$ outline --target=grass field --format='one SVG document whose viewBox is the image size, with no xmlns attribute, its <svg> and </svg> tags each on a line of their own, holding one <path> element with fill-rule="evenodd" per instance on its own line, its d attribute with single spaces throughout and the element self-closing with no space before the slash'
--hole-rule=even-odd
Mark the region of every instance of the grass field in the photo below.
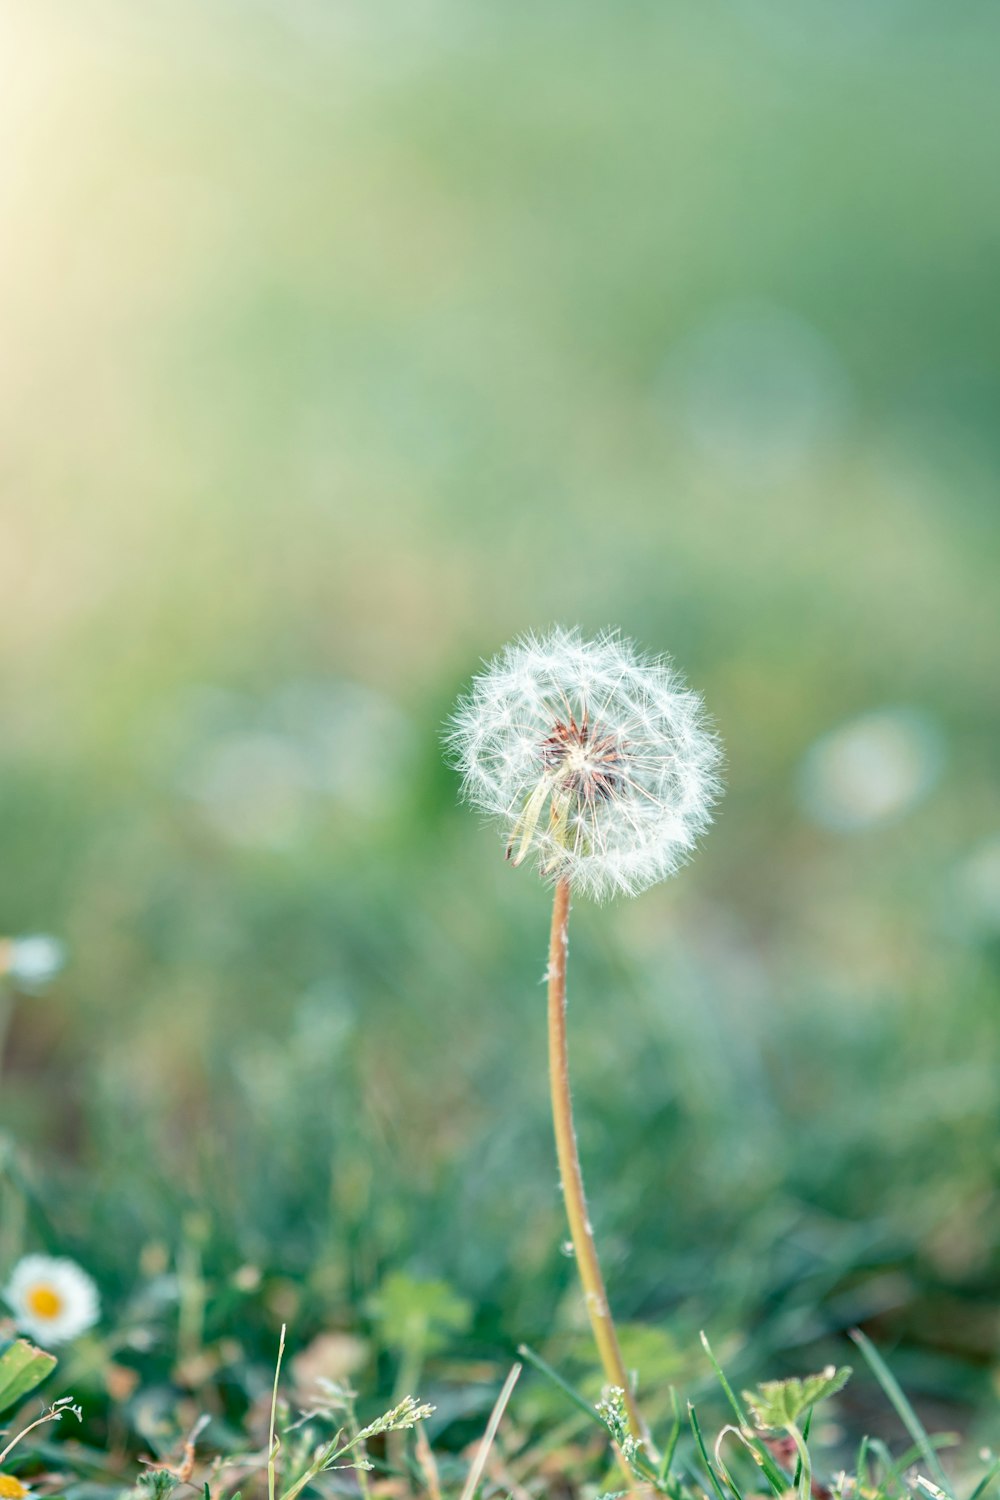
<svg viewBox="0 0 1000 1500">
<path fill-rule="evenodd" d="M 862 1429 L 909 1441 L 846 1331 L 866 1329 L 931 1427 L 967 1437 L 959 1479 L 995 1437 L 999 1288 L 1000 924 L 998 397 L 997 15 L 987 4 L 727 2 L 367 5 L 16 0 L 0 19 L 0 441 L 3 710 L 0 720 L 0 933 L 57 935 L 66 967 L 37 993 L 8 979 L 0 1070 L 0 1279 L 28 1252 L 69 1255 L 98 1282 L 98 1329 L 64 1350 L 54 1383 L 82 1401 L 84 1428 L 18 1451 L 80 1500 L 132 1483 L 137 1453 L 166 1453 L 205 1410 L 214 1452 L 263 1441 L 281 1325 L 301 1371 L 354 1380 L 363 1422 L 409 1393 L 437 1407 L 425 1428 L 454 1492 L 519 1344 L 526 1343 L 593 1401 L 601 1389 L 558 1195 L 545 1077 L 546 890 L 467 809 L 440 751 L 442 721 L 482 660 L 526 628 L 613 626 L 676 661 L 704 697 L 725 747 L 727 795 L 691 868 L 633 902 L 576 903 L 570 967 L 570 1038 L 580 1145 L 612 1303 L 652 1422 L 670 1432 L 672 1387 L 724 1411 L 698 1332 L 705 1329 L 737 1388 L 834 1364 L 858 1366 L 823 1430 L 838 1469 Z M 529 1365 L 507 1408 L 529 1494 L 571 1495 L 601 1470 L 566 1394 Z"/>
</svg>

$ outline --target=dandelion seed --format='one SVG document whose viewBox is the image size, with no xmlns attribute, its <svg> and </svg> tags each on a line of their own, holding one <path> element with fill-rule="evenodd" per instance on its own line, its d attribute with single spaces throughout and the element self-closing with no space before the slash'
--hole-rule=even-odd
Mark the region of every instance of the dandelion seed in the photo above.
<svg viewBox="0 0 1000 1500">
<path fill-rule="evenodd" d="M 504 649 L 475 681 L 453 715 L 448 740 L 468 800 L 499 821 L 506 832 L 507 856 L 516 866 L 532 855 L 547 878 L 562 879 L 600 899 L 616 893 L 633 894 L 671 875 L 689 855 L 708 821 L 718 790 L 719 747 L 706 726 L 701 698 L 686 689 L 666 659 L 644 656 L 633 645 L 610 632 L 588 642 L 574 629 L 556 628 L 544 637 L 526 636 Z"/>
<path fill-rule="evenodd" d="M 33 1254 L 23 1257 L 15 1266 L 2 1296 L 11 1310 L 17 1327 L 46 1347 L 74 1339 L 94 1325 L 99 1318 L 99 1299 L 95 1284 L 90 1276 L 72 1260 Z"/>
</svg>

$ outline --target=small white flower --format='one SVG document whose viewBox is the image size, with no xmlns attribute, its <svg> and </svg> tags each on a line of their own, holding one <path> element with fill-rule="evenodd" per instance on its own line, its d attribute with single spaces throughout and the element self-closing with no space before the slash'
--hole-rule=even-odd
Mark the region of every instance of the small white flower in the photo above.
<svg viewBox="0 0 1000 1500">
<path fill-rule="evenodd" d="M 13 1314 L 16 1326 L 45 1347 L 74 1339 L 96 1323 L 99 1315 L 99 1300 L 95 1283 L 83 1269 L 70 1259 L 31 1254 L 22 1258 L 14 1268 L 3 1295 Z"/>
<path fill-rule="evenodd" d="M 577 629 L 556 628 L 544 637 L 527 636 L 506 647 L 475 680 L 452 717 L 448 740 L 468 800 L 501 822 L 506 831 L 508 856 L 518 865 L 531 851 L 546 878 L 561 878 L 599 898 L 620 892 L 633 894 L 674 873 L 710 820 L 710 809 L 719 791 L 719 746 L 705 726 L 702 699 L 685 688 L 667 659 L 647 657 L 612 632 L 586 642 Z"/>
<path fill-rule="evenodd" d="M 23 988 L 29 990 L 41 989 L 50 982 L 64 966 L 66 957 L 64 944 L 58 939 L 47 934 L 33 934 L 0 941 L 0 973 L 7 975 Z"/>
</svg>

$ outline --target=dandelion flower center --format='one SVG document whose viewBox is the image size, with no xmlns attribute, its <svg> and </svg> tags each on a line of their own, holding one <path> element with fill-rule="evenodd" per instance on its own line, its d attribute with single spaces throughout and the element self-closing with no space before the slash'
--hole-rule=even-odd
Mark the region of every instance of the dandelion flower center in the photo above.
<svg viewBox="0 0 1000 1500">
<path fill-rule="evenodd" d="M 26 1305 L 33 1315 L 43 1319 L 53 1319 L 59 1316 L 64 1306 L 63 1298 L 52 1285 L 41 1283 L 29 1288 L 25 1297 Z M 0 1491 L 0 1500 L 2 1500 L 3 1491 Z"/>
<path fill-rule="evenodd" d="M 0 1473 L 0 1500 L 22 1500 L 30 1493 L 26 1486 L 13 1475 Z"/>
<path fill-rule="evenodd" d="M 557 774 L 557 789 L 586 801 L 613 795 L 617 780 L 623 772 L 622 757 L 618 741 L 614 735 L 605 733 L 599 726 L 590 726 L 585 709 L 582 722 L 579 726 L 571 714 L 568 723 L 557 719 L 550 734 L 541 744 L 542 763 Z"/>
</svg>

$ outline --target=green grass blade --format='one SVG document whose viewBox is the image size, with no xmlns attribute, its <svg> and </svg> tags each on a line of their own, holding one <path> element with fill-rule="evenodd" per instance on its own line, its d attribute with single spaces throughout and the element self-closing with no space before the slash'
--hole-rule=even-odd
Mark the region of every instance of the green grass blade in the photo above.
<svg viewBox="0 0 1000 1500">
<path fill-rule="evenodd" d="M 802 1436 L 803 1442 L 807 1444 L 809 1438 L 814 1408 L 809 1408 L 806 1414 L 805 1421 L 803 1425 Z M 802 1471 L 802 1459 L 800 1453 L 797 1458 L 796 1466 L 793 1481 L 794 1488 L 798 1489 L 801 1481 Z"/>
<path fill-rule="evenodd" d="M 948 1496 L 953 1497 L 953 1492 L 928 1435 L 924 1427 L 898 1382 L 873 1344 L 860 1329 L 853 1329 L 850 1336 L 862 1353 L 878 1381 L 919 1450 L 936 1483 Z"/>
<path fill-rule="evenodd" d="M 897 1458 L 888 1457 L 884 1483 L 899 1481 L 905 1472 L 923 1454 L 922 1445 L 913 1445 Z M 949 1447 L 955 1447 L 959 1441 L 955 1434 L 936 1434 L 929 1436 L 928 1440 L 936 1451 Z"/>
<path fill-rule="evenodd" d="M 714 1372 L 727 1398 L 740 1426 L 746 1428 L 749 1424 L 745 1412 L 734 1392 L 719 1362 L 715 1356 L 705 1332 L 700 1331 L 700 1340 L 703 1348 L 712 1366 Z"/>
<path fill-rule="evenodd" d="M 682 1422 L 679 1402 L 675 1387 L 671 1386 L 670 1393 L 674 1419 L 672 1430 L 658 1469 L 657 1480 L 658 1484 L 663 1485 L 668 1479 L 679 1439 Z"/>
<path fill-rule="evenodd" d="M 700 1335 L 700 1341 L 741 1428 L 747 1430 L 746 1440 L 758 1457 L 760 1467 L 776 1495 L 782 1496 L 787 1492 L 788 1484 L 763 1441 L 750 1435 L 751 1427 L 745 1412 L 712 1349 L 706 1334 L 702 1331 Z"/>
<path fill-rule="evenodd" d="M 979 1500 L 989 1485 L 1000 1471 L 1000 1458 L 997 1458 L 991 1465 L 970 1495 L 969 1500 Z"/>
<path fill-rule="evenodd" d="M 607 1428 L 594 1407 L 539 1355 L 528 1346 L 523 1344 L 518 1346 L 518 1354 L 559 1388 L 575 1406 L 579 1408 L 591 1421 L 606 1433 Z"/>
<path fill-rule="evenodd" d="M 719 1480 L 708 1454 L 704 1441 L 694 1405 L 689 1403 L 688 1408 L 690 1424 L 706 1470 L 712 1485 L 719 1500 L 729 1500 Z"/>
</svg>

